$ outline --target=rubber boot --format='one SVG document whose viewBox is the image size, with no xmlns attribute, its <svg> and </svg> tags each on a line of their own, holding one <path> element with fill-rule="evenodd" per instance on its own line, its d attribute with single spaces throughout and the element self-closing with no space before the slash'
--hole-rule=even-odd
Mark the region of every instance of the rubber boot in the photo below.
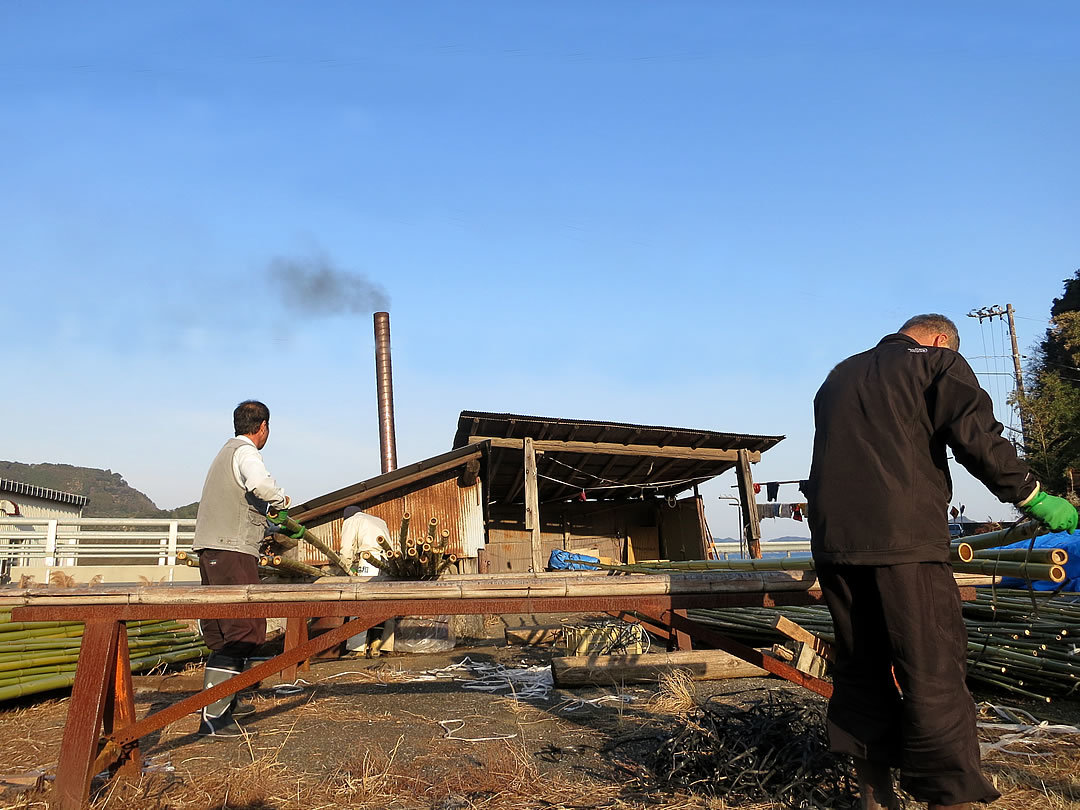
<svg viewBox="0 0 1080 810">
<path fill-rule="evenodd" d="M 233 718 L 232 710 L 235 700 L 235 695 L 229 695 L 201 709 L 201 721 L 198 733 L 202 736 L 219 738 L 228 737 L 233 738 L 242 736 L 243 732 Z M 203 688 L 205 690 L 228 680 L 242 671 L 244 659 L 224 655 L 218 652 L 212 652 L 206 662 Z"/>
<path fill-rule="evenodd" d="M 855 757 L 854 762 L 860 795 L 862 810 L 896 810 L 900 807 L 899 800 L 894 791 L 890 769 L 887 765 Z"/>
<path fill-rule="evenodd" d="M 246 717 L 254 714 L 257 710 L 250 698 L 256 691 L 262 682 L 258 682 L 241 690 L 235 695 L 235 699 L 232 708 L 232 717 L 237 718 Z M 249 658 L 245 658 L 243 665 L 243 671 L 246 671 L 262 661 Z"/>
</svg>

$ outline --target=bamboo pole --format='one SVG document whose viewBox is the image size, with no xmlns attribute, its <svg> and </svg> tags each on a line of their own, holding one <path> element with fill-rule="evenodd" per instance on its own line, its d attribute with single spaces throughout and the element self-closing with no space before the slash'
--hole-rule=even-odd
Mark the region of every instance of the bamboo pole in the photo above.
<svg viewBox="0 0 1080 810">
<path fill-rule="evenodd" d="M 277 555 L 270 560 L 272 567 L 295 575 L 319 577 L 323 576 L 323 572 L 319 569 L 299 561 L 293 560 Z"/>
<path fill-rule="evenodd" d="M 969 543 L 965 542 L 951 544 L 951 548 L 950 558 L 953 560 L 958 560 L 963 562 L 967 562 L 973 559 L 975 553 Z"/>
<path fill-rule="evenodd" d="M 954 562 L 953 567 L 955 572 L 1011 577 L 1033 581 L 1049 581 L 1059 583 L 1064 581 L 1066 577 L 1065 569 L 1057 565 L 1047 565 L 976 559 L 966 563 Z"/>
<path fill-rule="evenodd" d="M 974 552 L 974 559 L 989 559 L 1013 562 L 1025 562 L 1042 564 L 1065 565 L 1068 561 L 1068 554 L 1065 549 L 1057 548 L 1034 548 L 1032 549 L 985 549 Z"/>
<path fill-rule="evenodd" d="M 403 553 L 408 535 L 408 530 L 411 519 L 411 515 L 407 510 L 403 514 L 399 534 L 399 548 Z"/>
<path fill-rule="evenodd" d="M 996 547 L 1026 540 L 1049 533 L 1049 529 L 1039 522 L 1033 521 L 1026 521 L 1002 530 L 978 535 L 967 536 L 961 541 L 969 545 L 975 551 Z"/>
<path fill-rule="evenodd" d="M 290 535 L 307 542 L 325 555 L 332 565 L 338 568 L 344 576 L 350 577 L 355 576 L 351 571 L 347 562 L 326 543 L 311 533 L 302 525 L 290 517 L 286 517 L 282 528 Z M 277 518 L 277 510 L 270 509 L 268 515 L 272 518 Z"/>
</svg>

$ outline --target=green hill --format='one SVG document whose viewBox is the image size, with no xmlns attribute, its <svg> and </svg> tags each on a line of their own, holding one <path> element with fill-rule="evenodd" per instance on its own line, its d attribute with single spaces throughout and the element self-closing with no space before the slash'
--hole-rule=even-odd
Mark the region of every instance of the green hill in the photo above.
<svg viewBox="0 0 1080 810">
<path fill-rule="evenodd" d="M 169 510 L 159 509 L 146 495 L 130 486 L 120 474 L 107 470 L 52 463 L 33 464 L 5 461 L 0 461 L 0 478 L 86 496 L 90 498 L 83 512 L 84 517 L 156 517 L 195 518 L 198 502 Z"/>
</svg>

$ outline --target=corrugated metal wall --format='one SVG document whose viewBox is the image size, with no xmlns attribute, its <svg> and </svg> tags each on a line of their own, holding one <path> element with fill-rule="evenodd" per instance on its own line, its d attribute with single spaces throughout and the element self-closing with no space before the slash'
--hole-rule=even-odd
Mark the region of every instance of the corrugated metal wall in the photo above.
<svg viewBox="0 0 1080 810">
<path fill-rule="evenodd" d="M 411 513 L 410 536 L 418 538 L 426 534 L 428 521 L 434 516 L 438 521 L 438 530 L 450 530 L 448 542 L 451 552 L 461 557 L 476 557 L 478 550 L 484 546 L 485 535 L 482 482 L 478 478 L 472 486 L 459 486 L 457 471 L 452 471 L 442 476 L 424 481 L 420 484 L 395 490 L 359 505 L 363 510 L 386 521 L 395 542 L 404 512 Z M 307 528 L 318 537 L 331 545 L 335 550 L 340 548 L 341 531 L 344 511 L 323 517 Z M 299 548 L 299 559 L 314 565 L 326 564 L 325 557 L 309 545 L 302 543 Z"/>
<path fill-rule="evenodd" d="M 65 504 L 24 495 L 15 495 L 8 493 L 0 494 L 0 499 L 9 500 L 18 505 L 21 517 L 30 518 L 53 519 L 66 519 L 81 517 L 81 508 L 73 505 Z"/>
</svg>

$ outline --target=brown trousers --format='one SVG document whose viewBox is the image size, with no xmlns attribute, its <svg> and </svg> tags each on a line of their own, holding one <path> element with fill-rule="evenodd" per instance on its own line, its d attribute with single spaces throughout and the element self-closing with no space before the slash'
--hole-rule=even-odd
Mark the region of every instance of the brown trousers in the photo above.
<svg viewBox="0 0 1080 810">
<path fill-rule="evenodd" d="M 981 772 L 974 703 L 965 683 L 967 636 L 961 613 L 961 603 L 950 565 L 942 563 L 920 563 L 883 566 L 836 565 L 821 563 L 816 566 L 820 584 L 834 621 L 836 640 L 833 695 L 828 710 L 830 742 L 834 751 L 900 768 L 902 786 L 918 800 L 944 805 L 991 801 L 1000 795 Z"/>
<path fill-rule="evenodd" d="M 266 620 L 262 618 L 240 619 L 200 619 L 200 628 L 207 646 L 213 651 L 241 659 L 249 657 L 266 639 Z M 199 552 L 201 582 L 205 585 L 238 585 L 259 583 L 257 559 L 251 555 L 232 551 L 204 549 Z"/>
</svg>

